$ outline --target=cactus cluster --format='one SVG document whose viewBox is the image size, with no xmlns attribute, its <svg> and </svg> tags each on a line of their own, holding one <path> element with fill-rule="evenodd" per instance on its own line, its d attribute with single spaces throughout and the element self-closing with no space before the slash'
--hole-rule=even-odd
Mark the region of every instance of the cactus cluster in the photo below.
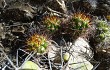
<svg viewBox="0 0 110 70">
<path fill-rule="evenodd" d="M 110 36 L 109 27 L 110 27 L 107 23 L 107 22 L 102 20 L 98 20 L 97 23 L 97 34 L 99 34 L 95 36 L 97 36 L 96 40 L 98 41 L 96 42 L 102 42 L 107 40 L 107 37 L 109 40 Z"/>
<path fill-rule="evenodd" d="M 97 50 L 102 49 L 109 48 L 110 46 L 109 47 L 110 39 L 110 26 L 106 21 L 102 20 L 98 20 L 95 22 L 97 22 L 96 26 L 97 26 L 96 36 L 95 40 L 97 44 L 96 43 L 97 48 L 96 46 Z M 103 50 L 99 50 L 101 51 Z"/>
<path fill-rule="evenodd" d="M 110 24 L 110 19 L 109 0 L 7 0 L 9 1 L 4 0 L 0 0 L 0 22 L 1 20 L 0 27 L 0 47 L 1 45 L 0 52 L 0 58 L 1 62 L 0 67 L 1 70 L 50 70 L 90 70 L 94 69 L 101 70 L 109 70 L 110 68 L 110 58 L 108 61 L 108 53 L 110 56 L 110 27 L 109 22 Z M 104 66 L 104 69 L 97 69 L 97 67 L 99 68 L 100 66 Z M 104 64 L 108 64 L 107 66 L 103 65 L 103 61 L 101 60 L 104 60 Z M 99 20 L 102 19 L 104 20 Z M 101 56 L 104 55 L 103 57 Z"/>
<path fill-rule="evenodd" d="M 89 15 L 85 15 L 87 14 L 80 12 L 76 12 L 78 13 L 74 13 L 72 17 L 73 29 L 78 29 L 78 30 L 80 29 L 84 29 L 89 27 L 91 23 L 90 22 L 91 19 Z"/>
<path fill-rule="evenodd" d="M 109 26 L 106 21 L 100 20 L 98 21 L 97 22 L 97 26 L 99 31 L 101 31 L 101 33 L 104 33 L 108 31 L 109 30 Z"/>
<path fill-rule="evenodd" d="M 30 38 L 27 39 L 27 45 L 29 45 L 29 48 L 28 49 L 33 51 L 37 51 L 39 53 L 44 53 L 46 51 L 48 44 L 47 40 L 44 36 L 37 34 L 32 35 Z"/>
<path fill-rule="evenodd" d="M 58 29 L 60 26 L 61 21 L 59 17 L 53 15 L 51 16 L 46 16 L 44 19 L 43 24 L 45 24 L 48 31 L 49 30 L 51 32 L 53 32 L 57 30 L 58 30 Z"/>
</svg>

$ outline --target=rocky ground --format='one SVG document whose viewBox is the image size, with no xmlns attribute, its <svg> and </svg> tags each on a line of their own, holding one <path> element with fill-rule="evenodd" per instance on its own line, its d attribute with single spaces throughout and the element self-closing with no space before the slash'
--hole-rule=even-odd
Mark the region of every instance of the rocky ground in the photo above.
<svg viewBox="0 0 110 70">
<path fill-rule="evenodd" d="M 110 65 L 110 24 L 110 1 L 108 0 L 0 0 L 0 69 L 5 70 L 26 70 L 30 69 L 37 70 L 61 70 L 59 69 L 66 70 L 109 70 L 110 68 L 109 63 Z"/>
</svg>

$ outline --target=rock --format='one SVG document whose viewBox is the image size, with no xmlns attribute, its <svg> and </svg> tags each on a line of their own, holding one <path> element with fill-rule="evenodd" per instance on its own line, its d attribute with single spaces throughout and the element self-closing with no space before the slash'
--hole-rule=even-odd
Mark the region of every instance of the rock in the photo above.
<svg viewBox="0 0 110 70">
<path fill-rule="evenodd" d="M 93 53 L 89 44 L 87 43 L 89 42 L 87 42 L 82 38 L 79 37 L 74 43 L 73 46 L 71 42 L 72 48 L 71 49 L 75 52 L 77 52 L 77 55 L 82 56 L 85 58 L 89 59 L 93 58 Z"/>
<path fill-rule="evenodd" d="M 35 13 L 37 12 L 32 8 L 33 7 L 28 4 L 23 3 L 19 2 L 12 2 L 6 10 L 2 10 L 4 11 L 2 13 L 1 11 L 3 19 L 6 21 L 15 21 L 28 22 L 32 21 L 33 18 Z"/>
<path fill-rule="evenodd" d="M 29 13 L 36 13 L 35 8 L 34 8 L 30 5 L 29 4 L 17 1 L 13 2 L 12 1 L 9 5 L 8 9 L 12 9 L 17 8 L 21 10 L 25 11 Z"/>
<path fill-rule="evenodd" d="M 53 1 L 49 1 L 46 5 L 49 7 L 53 10 L 63 13 L 67 13 L 67 10 L 66 5 L 64 0 L 51 0 Z"/>
<path fill-rule="evenodd" d="M 93 65 L 88 61 L 84 58 L 80 56 L 77 57 L 71 56 L 68 62 L 68 68 L 69 66 L 70 70 L 72 69 L 73 70 L 77 70 L 75 69 L 80 70 L 92 70 L 93 69 Z"/>
<path fill-rule="evenodd" d="M 97 5 L 97 0 L 87 0 L 90 4 L 92 7 L 92 8 L 96 9 Z"/>
<path fill-rule="evenodd" d="M 0 8 L 4 8 L 7 4 L 6 4 L 5 0 L 0 0 Z"/>
<path fill-rule="evenodd" d="M 58 52 L 56 52 L 55 59 L 54 60 L 55 63 L 61 63 L 61 54 L 63 54 L 63 58 L 66 63 L 69 59 L 68 58 L 71 56 L 72 53 L 72 58 L 74 59 L 74 58 L 76 58 L 76 60 L 79 59 L 81 57 L 81 58 L 84 58 L 84 60 L 87 60 L 89 62 L 89 60 L 91 60 L 93 58 L 93 53 L 89 44 L 88 44 L 88 42 L 85 41 L 84 39 L 79 37 L 78 39 L 73 43 L 70 42 L 70 44 L 69 45 L 67 45 L 67 47 L 63 46 L 62 51 L 63 53 L 60 53 L 61 52 L 61 48 L 58 50 Z M 69 48 L 69 51 L 68 51 L 68 48 Z M 64 56 L 66 54 L 66 57 Z M 67 52 L 65 52 L 66 50 Z M 67 53 L 67 54 L 66 53 Z M 66 61 L 65 60 L 66 60 Z M 79 61 L 79 60 L 78 61 Z"/>
<path fill-rule="evenodd" d="M 77 11 L 79 9 L 80 11 L 84 11 L 84 12 L 91 12 L 91 11 L 94 11 L 96 8 L 97 7 L 97 1 L 96 0 L 77 0 L 77 1 L 72 1 L 72 2 L 70 1 L 71 2 L 69 5 L 71 11 L 73 9 L 73 12 L 74 10 Z M 72 6 L 70 6 L 71 4 L 72 3 Z M 74 8 L 74 9 L 73 8 Z"/>
<path fill-rule="evenodd" d="M 11 32 L 15 35 L 20 35 L 24 34 L 25 30 L 26 29 L 22 26 L 12 26 L 11 28 Z"/>
<path fill-rule="evenodd" d="M 52 57 L 55 57 L 58 50 L 59 49 L 55 48 L 57 47 L 51 44 L 50 46 L 49 44 L 48 51 L 48 58 L 50 58 L 52 60 L 56 59 Z"/>
<path fill-rule="evenodd" d="M 2 11 L 2 16 L 5 21 L 16 21 L 17 22 L 18 21 L 27 22 L 31 21 L 32 17 L 33 16 L 28 15 L 27 12 L 19 10 L 20 9 L 9 9 L 5 10 L 3 13 Z"/>
</svg>

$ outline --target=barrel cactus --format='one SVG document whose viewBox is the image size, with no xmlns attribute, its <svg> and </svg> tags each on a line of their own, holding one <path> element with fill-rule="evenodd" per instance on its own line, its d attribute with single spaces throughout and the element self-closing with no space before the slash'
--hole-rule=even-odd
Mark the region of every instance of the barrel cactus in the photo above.
<svg viewBox="0 0 110 70">
<path fill-rule="evenodd" d="M 90 16 L 86 14 L 81 12 L 76 12 L 78 13 L 74 13 L 72 17 L 73 30 L 74 29 L 79 29 L 77 30 L 81 29 L 84 29 L 89 27 L 91 23 L 90 24 L 91 17 Z"/>
<path fill-rule="evenodd" d="M 77 12 L 75 13 L 71 16 L 70 25 L 72 25 L 68 28 L 71 28 L 71 33 L 73 37 L 73 39 L 76 39 L 81 36 L 85 38 L 87 38 L 90 33 L 91 32 L 92 32 L 91 26 L 92 28 L 92 23 L 91 19 L 92 19 L 91 15 L 86 14 L 86 13 L 81 12 Z"/>
<path fill-rule="evenodd" d="M 46 16 L 43 21 L 43 24 L 46 25 L 47 30 L 51 32 L 53 32 L 57 30 L 58 30 L 58 29 L 60 26 L 61 21 L 59 17 L 53 15 L 51 16 Z"/>
<path fill-rule="evenodd" d="M 39 53 L 44 53 L 46 51 L 48 44 L 46 37 L 42 36 L 44 35 L 35 34 L 33 35 L 29 38 L 27 40 L 27 45 L 29 45 L 29 48 L 28 49 L 32 51 L 37 51 Z"/>
</svg>

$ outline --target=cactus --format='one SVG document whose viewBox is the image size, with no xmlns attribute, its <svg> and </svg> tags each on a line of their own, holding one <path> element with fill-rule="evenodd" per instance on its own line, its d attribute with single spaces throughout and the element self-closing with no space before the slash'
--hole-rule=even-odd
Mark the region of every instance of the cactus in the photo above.
<svg viewBox="0 0 110 70">
<path fill-rule="evenodd" d="M 47 39 L 42 35 L 35 34 L 33 35 L 29 38 L 27 40 L 27 45 L 31 46 L 27 49 L 31 50 L 36 51 L 39 53 L 44 53 L 46 51 L 48 44 Z"/>
<path fill-rule="evenodd" d="M 97 35 L 98 33 L 96 40 L 100 42 L 105 41 L 105 39 L 110 38 L 110 37 L 109 33 L 110 35 L 109 28 L 110 27 L 107 23 L 107 22 L 102 20 L 98 20 L 96 25 L 97 27 Z"/>
<path fill-rule="evenodd" d="M 109 26 L 106 21 L 100 20 L 97 21 L 97 25 L 98 29 L 97 27 L 98 31 L 102 31 L 104 33 L 108 31 L 109 30 Z"/>
<path fill-rule="evenodd" d="M 72 23 L 75 23 L 75 26 L 73 26 L 73 29 L 79 29 L 77 30 L 82 29 L 88 28 L 91 23 L 90 22 L 91 19 L 89 15 L 84 14 L 86 13 L 77 12 L 79 13 L 74 13 L 72 19 Z"/>
<path fill-rule="evenodd" d="M 97 51 L 103 51 L 101 50 L 109 48 L 110 36 L 110 26 L 106 21 L 102 20 L 96 20 L 97 25 L 96 23 L 97 28 L 95 40 L 95 44 L 97 49 Z"/>
<path fill-rule="evenodd" d="M 46 25 L 47 30 L 51 31 L 49 32 L 53 32 L 57 30 L 58 30 L 58 29 L 60 26 L 61 20 L 56 16 L 46 16 L 44 19 L 43 23 Z"/>
</svg>

